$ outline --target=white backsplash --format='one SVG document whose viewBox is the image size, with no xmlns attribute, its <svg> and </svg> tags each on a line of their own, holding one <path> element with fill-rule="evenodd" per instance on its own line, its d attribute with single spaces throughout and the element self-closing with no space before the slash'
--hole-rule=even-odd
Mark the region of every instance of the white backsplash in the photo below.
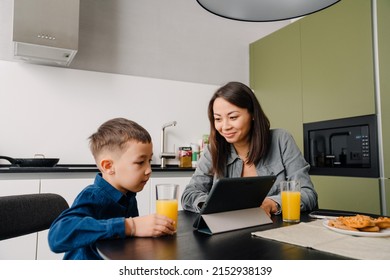
<svg viewBox="0 0 390 280">
<path fill-rule="evenodd" d="M 166 122 L 177 121 L 177 125 L 166 129 L 167 137 L 166 150 L 170 152 L 179 147 L 198 141 L 204 134 L 209 134 L 209 123 L 207 117 L 207 107 L 210 97 L 219 86 L 148 78 L 44 66 L 0 60 L 0 155 L 26 158 L 38 153 L 43 154 L 47 157 L 60 157 L 60 164 L 94 164 L 93 159 L 89 151 L 87 138 L 106 120 L 116 117 L 124 117 L 134 120 L 147 129 L 153 138 L 154 152 L 153 163 L 159 164 L 161 126 Z M 168 164 L 177 164 L 177 159 L 168 161 Z"/>
</svg>

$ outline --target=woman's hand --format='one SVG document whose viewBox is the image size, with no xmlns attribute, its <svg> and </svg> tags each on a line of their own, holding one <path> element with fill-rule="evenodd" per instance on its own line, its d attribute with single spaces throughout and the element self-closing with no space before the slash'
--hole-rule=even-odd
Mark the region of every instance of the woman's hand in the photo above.
<svg viewBox="0 0 390 280">
<path fill-rule="evenodd" d="M 269 198 L 265 198 L 261 206 L 260 207 L 265 211 L 268 216 L 270 216 L 278 211 L 278 204 L 273 200 Z"/>
<path fill-rule="evenodd" d="M 172 235 L 176 232 L 175 227 L 175 221 L 165 216 L 157 214 L 154 214 L 146 216 L 125 219 L 125 231 L 127 236 L 130 236 L 133 231 L 133 236 L 142 237 L 158 237 L 164 235 Z M 134 225 L 134 231 L 131 230 Z M 133 219 L 133 222 L 130 220 Z"/>
</svg>

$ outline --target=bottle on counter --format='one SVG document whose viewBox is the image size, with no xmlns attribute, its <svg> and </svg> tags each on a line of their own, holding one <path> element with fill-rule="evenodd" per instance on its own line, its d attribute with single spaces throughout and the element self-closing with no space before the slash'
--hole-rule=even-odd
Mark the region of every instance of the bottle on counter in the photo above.
<svg viewBox="0 0 390 280">
<path fill-rule="evenodd" d="M 193 168 L 197 167 L 197 162 L 199 159 L 200 151 L 200 147 L 199 145 L 195 143 L 191 143 L 192 155 L 192 166 Z"/>
<path fill-rule="evenodd" d="M 190 147 L 179 147 L 179 167 L 187 168 L 192 167 L 192 148 Z"/>
</svg>

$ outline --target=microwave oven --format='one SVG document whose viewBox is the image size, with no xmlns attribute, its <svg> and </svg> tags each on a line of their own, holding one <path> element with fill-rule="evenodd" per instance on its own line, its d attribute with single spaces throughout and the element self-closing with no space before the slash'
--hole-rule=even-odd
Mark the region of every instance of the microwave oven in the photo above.
<svg viewBox="0 0 390 280">
<path fill-rule="evenodd" d="M 304 156 L 307 162 L 311 165 L 310 172 L 311 175 L 346 176 L 359 177 L 368 177 L 379 178 L 379 172 L 377 126 L 376 115 L 367 115 L 363 116 L 307 123 L 303 123 L 304 137 Z"/>
</svg>

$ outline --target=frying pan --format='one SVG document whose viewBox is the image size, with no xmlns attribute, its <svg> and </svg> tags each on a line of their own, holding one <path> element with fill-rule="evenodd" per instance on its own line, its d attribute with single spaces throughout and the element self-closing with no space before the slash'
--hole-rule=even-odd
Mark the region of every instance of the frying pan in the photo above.
<svg viewBox="0 0 390 280">
<path fill-rule="evenodd" d="M 53 167 L 58 163 L 59 159 L 60 158 L 13 158 L 6 156 L 0 156 L 0 159 L 4 159 L 10 162 L 11 166 L 24 167 Z M 44 155 L 40 155 L 38 156 L 42 156 Z"/>
</svg>

